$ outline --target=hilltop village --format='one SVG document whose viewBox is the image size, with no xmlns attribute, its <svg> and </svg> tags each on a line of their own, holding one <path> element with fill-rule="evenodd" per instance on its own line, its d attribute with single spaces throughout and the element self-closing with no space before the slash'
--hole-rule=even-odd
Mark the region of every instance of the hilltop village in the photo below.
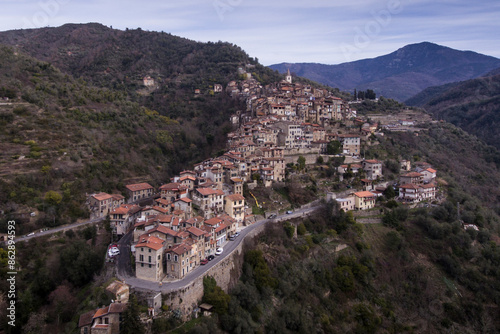
<svg viewBox="0 0 500 334">
<path fill-rule="evenodd" d="M 232 116 L 231 121 L 237 129 L 228 134 L 227 149 L 223 155 L 203 161 L 184 171 L 156 189 L 148 183 L 126 184 L 127 197 L 120 194 L 95 193 L 89 196 L 87 204 L 92 218 L 109 217 L 113 234 L 120 238 L 133 229 L 133 246 L 136 277 L 144 280 L 160 282 L 165 280 L 180 279 L 219 251 L 228 239 L 236 237 L 242 228 L 255 222 L 255 217 L 244 196 L 244 185 L 252 189 L 259 184 L 268 187 L 286 180 L 288 172 L 295 164 L 313 165 L 319 157 L 327 159 L 333 156 L 344 159 L 344 163 L 337 168 L 336 173 L 341 181 L 345 176 L 363 173 L 363 189 L 353 190 L 344 197 L 333 196 L 343 210 L 366 210 L 374 207 L 377 199 L 389 186 L 399 191 L 398 200 L 411 205 L 426 200 L 433 200 L 437 197 L 436 172 L 429 164 L 421 163 L 412 167 L 409 161 L 401 161 L 401 176 L 399 182 L 392 184 L 383 181 L 383 161 L 362 159 L 362 142 L 367 142 L 371 136 L 381 136 L 379 123 L 373 124 L 360 119 L 350 103 L 335 96 L 326 89 L 320 89 L 294 82 L 289 71 L 283 81 L 263 87 L 250 74 L 243 71 L 244 80 L 238 83 L 234 81 L 228 84 L 225 90 L 235 98 L 246 100 L 247 109 Z M 398 125 L 413 127 L 416 122 L 406 120 Z M 220 93 L 224 87 L 220 85 L 214 85 L 214 93 Z M 154 205 L 140 206 L 144 200 L 151 200 Z"/>
</svg>

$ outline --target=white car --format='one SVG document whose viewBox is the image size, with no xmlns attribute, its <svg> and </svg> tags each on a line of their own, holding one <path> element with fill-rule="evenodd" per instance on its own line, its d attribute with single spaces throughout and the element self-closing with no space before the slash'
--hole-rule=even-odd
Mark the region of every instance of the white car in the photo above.
<svg viewBox="0 0 500 334">
<path fill-rule="evenodd" d="M 112 257 L 116 256 L 120 254 L 120 250 L 116 247 L 113 247 L 108 250 L 108 253 L 111 258 Z"/>
<path fill-rule="evenodd" d="M 216 249 L 215 255 L 221 255 L 223 253 L 223 249 L 224 248 L 220 247 Z"/>
</svg>

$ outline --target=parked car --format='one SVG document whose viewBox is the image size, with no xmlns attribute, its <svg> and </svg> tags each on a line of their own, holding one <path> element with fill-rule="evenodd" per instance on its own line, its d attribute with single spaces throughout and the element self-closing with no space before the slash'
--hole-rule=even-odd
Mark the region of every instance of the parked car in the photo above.
<svg viewBox="0 0 500 334">
<path fill-rule="evenodd" d="M 201 261 L 200 263 L 201 265 L 205 265 L 210 261 L 208 259 L 205 259 Z"/>
<path fill-rule="evenodd" d="M 233 241 L 237 238 L 233 235 L 229 237 L 230 242 L 231 241 Z"/>
<path fill-rule="evenodd" d="M 32 232 L 26 235 L 29 237 L 32 236 L 36 233 L 34 232 Z"/>
<path fill-rule="evenodd" d="M 116 256 L 120 254 L 120 250 L 116 247 L 112 246 L 114 247 L 110 247 L 108 251 L 108 255 L 111 257 L 112 257 Z"/>
<path fill-rule="evenodd" d="M 289 210 L 285 212 L 287 213 L 285 214 L 291 214 L 294 212 L 290 210 Z"/>
<path fill-rule="evenodd" d="M 216 257 L 214 255 L 210 255 L 207 257 L 208 261 L 214 260 L 213 259 Z"/>
<path fill-rule="evenodd" d="M 277 215 L 276 214 L 272 214 L 267 218 L 269 219 L 273 219 L 277 217 Z"/>
<path fill-rule="evenodd" d="M 224 248 L 220 247 L 216 249 L 215 255 L 221 255 L 223 253 L 223 249 Z"/>
<path fill-rule="evenodd" d="M 233 235 L 235 238 L 239 236 L 241 234 L 238 232 L 234 233 Z"/>
</svg>

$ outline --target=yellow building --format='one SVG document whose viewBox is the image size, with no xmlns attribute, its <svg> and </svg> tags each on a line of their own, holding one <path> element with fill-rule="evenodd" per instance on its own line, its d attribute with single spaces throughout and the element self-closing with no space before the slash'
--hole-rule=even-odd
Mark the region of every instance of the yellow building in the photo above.
<svg viewBox="0 0 500 334">
<path fill-rule="evenodd" d="M 376 195 L 368 191 L 360 191 L 362 192 L 358 192 L 354 193 L 355 205 L 355 209 L 358 210 L 365 210 L 373 208 L 375 206 L 376 196 Z"/>
<path fill-rule="evenodd" d="M 224 202 L 224 209 L 227 214 L 232 218 L 241 223 L 244 219 L 244 215 L 245 199 L 242 195 L 238 194 L 233 194 L 225 197 Z"/>
</svg>

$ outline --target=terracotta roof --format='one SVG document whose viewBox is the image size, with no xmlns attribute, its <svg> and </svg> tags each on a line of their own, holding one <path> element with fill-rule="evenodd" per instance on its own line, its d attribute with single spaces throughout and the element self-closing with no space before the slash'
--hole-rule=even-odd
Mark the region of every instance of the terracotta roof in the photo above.
<svg viewBox="0 0 500 334">
<path fill-rule="evenodd" d="M 218 217 L 214 217 L 212 218 L 211 218 L 205 221 L 204 224 L 207 225 L 213 226 L 219 224 L 223 220 Z"/>
<path fill-rule="evenodd" d="M 97 194 L 92 195 L 96 200 L 101 201 L 105 200 L 113 198 L 111 197 L 113 196 L 106 193 L 102 192 Z"/>
<path fill-rule="evenodd" d="M 139 237 L 139 243 L 135 246 L 136 248 L 141 247 L 147 247 L 156 250 L 156 251 L 162 248 L 163 246 L 164 241 L 154 236 L 150 236 L 147 234 L 145 234 Z"/>
<path fill-rule="evenodd" d="M 419 189 L 420 187 L 421 186 L 417 185 L 411 183 L 407 183 L 409 184 L 405 184 L 401 186 L 400 187 L 400 188 L 407 189 Z"/>
<path fill-rule="evenodd" d="M 133 191 L 133 192 L 142 190 L 153 189 L 153 188 L 150 184 L 146 183 L 137 183 L 139 184 L 134 184 L 126 185 L 126 188 L 131 191 Z"/>
<path fill-rule="evenodd" d="M 118 201 L 124 199 L 126 198 L 123 195 L 119 194 L 113 194 L 111 195 L 113 199 L 114 200 Z"/>
<path fill-rule="evenodd" d="M 183 190 L 187 188 L 185 186 L 180 184 L 181 183 L 174 182 L 173 182 L 166 184 L 162 185 L 159 189 L 162 190 Z"/>
<path fill-rule="evenodd" d="M 363 162 L 368 163 L 374 164 L 377 163 L 381 163 L 381 161 L 375 160 L 366 160 Z"/>
<path fill-rule="evenodd" d="M 374 197 L 376 196 L 372 193 L 368 191 L 360 191 L 362 192 L 358 192 L 354 193 L 354 195 L 361 198 Z"/>
<path fill-rule="evenodd" d="M 193 248 L 185 243 L 181 243 L 181 244 L 170 249 L 165 252 L 172 252 L 178 254 L 176 255 L 181 255 L 188 252 Z"/>
<path fill-rule="evenodd" d="M 127 303 L 113 303 L 109 305 L 109 313 L 120 313 L 124 312 L 128 305 Z"/>
<path fill-rule="evenodd" d="M 156 220 L 161 223 L 170 223 L 173 217 L 174 216 L 170 215 L 161 214 L 156 217 Z"/>
<path fill-rule="evenodd" d="M 216 191 L 214 189 L 210 188 L 196 188 L 196 189 L 201 195 L 206 196 L 216 194 Z"/>
<path fill-rule="evenodd" d="M 110 215 L 117 214 L 127 214 L 129 212 L 129 208 L 127 206 L 123 205 L 121 205 L 121 206 L 117 208 L 111 212 L 110 211 Z"/>
<path fill-rule="evenodd" d="M 172 226 L 178 226 L 181 220 L 179 217 L 174 217 L 174 219 L 172 221 Z"/>
<path fill-rule="evenodd" d="M 428 168 L 425 170 L 431 173 L 436 173 L 437 171 L 431 168 Z"/>
<path fill-rule="evenodd" d="M 162 225 L 158 225 L 158 226 L 148 231 L 148 233 L 157 232 L 167 235 L 177 236 L 175 235 L 179 234 L 175 231 L 167 227 Z M 157 239 L 159 239 L 158 237 Z"/>
<path fill-rule="evenodd" d="M 234 194 L 226 196 L 226 199 L 232 201 L 237 201 L 246 199 L 241 195 L 239 194 Z"/>
<path fill-rule="evenodd" d="M 165 214 L 169 213 L 169 210 L 161 207 L 159 206 L 154 206 L 150 209 L 155 210 L 161 213 Z"/>
<path fill-rule="evenodd" d="M 187 231 L 192 234 L 198 237 L 204 235 L 205 233 L 206 232 L 202 230 L 193 226 L 193 227 L 188 228 Z"/>
<path fill-rule="evenodd" d="M 403 177 L 419 177 L 424 176 L 420 173 L 416 172 L 411 172 L 409 173 L 408 173 L 404 175 L 401 176 Z"/>
<path fill-rule="evenodd" d="M 96 312 L 95 310 L 91 311 L 90 311 L 81 315 L 79 319 L 78 327 L 81 327 L 91 325 L 93 320 L 93 317 Z"/>
<path fill-rule="evenodd" d="M 177 201 L 182 201 L 186 203 L 191 203 L 192 201 L 192 200 L 186 197 L 182 197 L 184 198 L 181 198 Z"/>
<path fill-rule="evenodd" d="M 222 230 L 227 228 L 228 227 L 224 224 L 221 224 L 220 226 L 215 229 L 215 233 L 217 233 Z"/>
<path fill-rule="evenodd" d="M 155 200 L 158 204 L 167 205 L 171 204 L 172 202 L 169 200 L 161 198 L 159 198 Z"/>
<path fill-rule="evenodd" d="M 97 310 L 93 316 L 93 319 L 100 317 L 106 314 L 108 314 L 108 312 L 109 306 L 103 308 L 101 308 Z"/>
<path fill-rule="evenodd" d="M 153 249 L 157 251 L 161 249 L 163 246 L 162 244 L 152 243 L 140 243 L 135 246 L 136 248 L 141 247 L 145 247 Z"/>
</svg>

